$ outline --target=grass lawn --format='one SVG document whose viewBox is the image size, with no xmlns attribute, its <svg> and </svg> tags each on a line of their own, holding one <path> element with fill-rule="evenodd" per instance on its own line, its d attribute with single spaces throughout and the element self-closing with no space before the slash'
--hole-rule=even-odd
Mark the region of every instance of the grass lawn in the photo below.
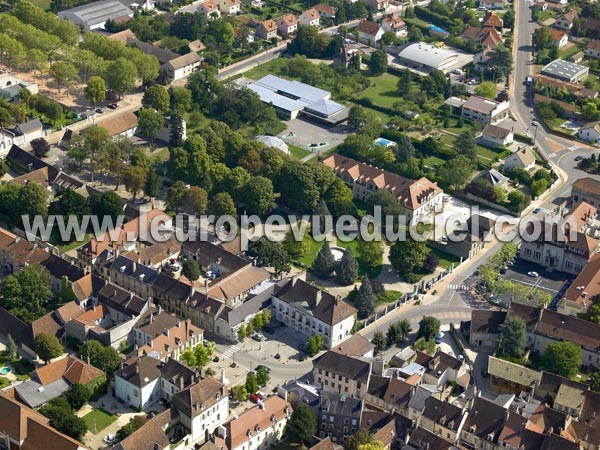
<svg viewBox="0 0 600 450">
<path fill-rule="evenodd" d="M 286 58 L 276 58 L 263 64 L 259 65 L 244 73 L 244 76 L 252 79 L 257 80 L 265 76 L 270 74 L 277 75 L 281 74 L 282 68 L 286 66 L 289 60 Z"/>
<path fill-rule="evenodd" d="M 566 60 L 570 57 L 582 49 L 576 45 L 572 44 L 570 47 L 559 52 L 560 54 L 560 58 Z"/>
<path fill-rule="evenodd" d="M 74 249 L 78 248 L 84 245 L 90 241 L 92 236 L 91 232 L 90 234 L 85 235 L 82 241 L 78 241 L 76 240 L 70 243 L 69 243 L 62 245 L 57 245 L 58 248 L 63 252 L 67 252 Z"/>
<path fill-rule="evenodd" d="M 494 151 L 493 149 L 476 144 L 476 146 L 475 150 L 479 158 L 483 160 L 485 163 L 485 161 L 489 162 L 494 160 L 495 158 L 499 156 L 499 153 Z"/>
<path fill-rule="evenodd" d="M 454 256 L 436 248 L 428 247 L 430 248 L 430 252 L 437 256 L 439 260 L 439 266 L 445 269 L 451 268 L 452 263 L 454 263 L 455 267 L 459 264 L 460 258 Z"/>
<path fill-rule="evenodd" d="M 95 409 L 82 417 L 89 431 L 96 434 L 103 430 L 117 420 L 117 417 L 99 409 Z"/>
<path fill-rule="evenodd" d="M 378 277 L 381 273 L 382 269 L 382 263 L 375 266 L 371 266 L 359 265 L 359 276 L 366 275 L 369 279 L 373 279 Z M 349 242 L 344 242 L 340 240 L 337 240 L 337 246 L 344 248 L 350 248 L 355 258 L 356 258 L 358 254 L 357 245 L 359 241 L 355 239 Z"/>
<path fill-rule="evenodd" d="M 428 27 L 429 24 L 423 20 L 419 18 L 416 17 L 412 18 L 405 18 L 404 16 L 403 20 L 408 24 L 410 24 L 421 27 Z"/>
<path fill-rule="evenodd" d="M 0 377 L 0 389 L 3 389 L 11 384 L 11 383 L 8 379 L 4 377 Z"/>
<path fill-rule="evenodd" d="M 306 267 L 310 267 L 316 256 L 318 252 L 324 244 L 324 241 L 320 242 L 316 242 L 309 233 L 308 241 L 309 239 L 310 245 L 309 250 L 302 256 L 295 261 L 302 264 Z"/>
<path fill-rule="evenodd" d="M 300 160 L 312 153 L 310 151 L 294 145 L 288 144 L 288 147 L 291 155 L 295 158 L 299 160 Z"/>
<path fill-rule="evenodd" d="M 35 5 L 44 10 L 48 10 L 50 7 L 51 1 L 49 0 L 32 0 L 31 2 Z"/>
<path fill-rule="evenodd" d="M 436 354 L 435 353 L 436 349 L 436 345 L 434 340 L 433 339 L 427 340 L 423 337 L 414 342 L 413 349 L 417 350 L 422 351 L 430 355 Z"/>
<path fill-rule="evenodd" d="M 440 158 L 434 156 L 430 156 L 424 159 L 424 165 L 431 168 L 436 169 L 443 165 L 446 162 Z"/>
<path fill-rule="evenodd" d="M 394 103 L 397 103 L 403 99 L 398 95 L 397 90 L 398 77 L 389 73 L 385 73 L 379 76 L 370 78 L 371 84 L 368 88 L 361 92 L 361 98 L 368 98 L 375 104 L 386 107 L 392 108 Z"/>
</svg>

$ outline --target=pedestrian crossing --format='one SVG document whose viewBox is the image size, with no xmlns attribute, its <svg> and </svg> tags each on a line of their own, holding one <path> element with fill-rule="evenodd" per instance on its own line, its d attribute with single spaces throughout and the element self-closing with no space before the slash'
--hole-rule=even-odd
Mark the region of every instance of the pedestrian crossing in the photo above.
<svg viewBox="0 0 600 450">
<path fill-rule="evenodd" d="M 551 209 L 543 208 L 539 207 L 541 208 L 535 208 L 538 210 L 537 214 L 548 215 L 553 213 L 554 211 Z"/>
<path fill-rule="evenodd" d="M 462 284 L 449 284 L 448 287 L 448 289 L 461 290 L 468 290 L 468 288 L 466 285 Z"/>
<path fill-rule="evenodd" d="M 223 356 L 231 359 L 235 353 L 239 352 L 241 349 L 238 347 L 234 345 L 232 345 L 226 350 L 222 353 Z"/>
<path fill-rule="evenodd" d="M 551 153 L 547 155 L 548 157 L 548 158 L 552 159 L 558 156 L 557 155 L 554 151 L 553 153 Z"/>
</svg>

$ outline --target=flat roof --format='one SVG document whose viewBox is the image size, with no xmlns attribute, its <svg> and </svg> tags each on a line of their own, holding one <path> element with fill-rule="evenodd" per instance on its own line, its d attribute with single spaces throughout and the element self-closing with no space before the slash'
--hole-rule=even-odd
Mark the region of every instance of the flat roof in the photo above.
<svg viewBox="0 0 600 450">
<path fill-rule="evenodd" d="M 560 59 L 558 59 L 549 63 L 542 68 L 541 72 L 545 74 L 568 80 L 569 80 L 580 75 L 588 70 L 588 68 L 582 65 Z"/>
<path fill-rule="evenodd" d="M 252 83 L 246 87 L 258 94 L 261 100 L 266 103 L 272 103 L 277 108 L 287 111 L 295 111 L 303 109 L 306 105 L 306 103 L 301 101 L 292 99 L 279 94 L 272 90 L 260 85 Z"/>
<path fill-rule="evenodd" d="M 423 42 L 411 43 L 403 49 L 398 55 L 399 58 L 410 60 L 426 66 L 436 68 L 438 67 L 448 60 L 458 58 L 458 54 L 451 51 L 433 46 Z"/>
<path fill-rule="evenodd" d="M 133 16 L 133 11 L 122 3 L 116 0 L 102 0 L 73 8 L 58 13 L 59 17 L 64 18 L 67 16 L 72 15 L 77 17 L 82 21 L 90 25 L 95 25 L 106 22 L 109 19 L 113 19 L 118 17 L 129 16 Z"/>
<path fill-rule="evenodd" d="M 262 86 L 273 91 L 277 91 L 297 98 L 299 100 L 309 103 L 313 103 L 326 97 L 330 96 L 330 92 L 326 91 L 298 81 L 289 80 L 273 75 L 269 74 L 254 83 L 256 85 Z"/>
</svg>

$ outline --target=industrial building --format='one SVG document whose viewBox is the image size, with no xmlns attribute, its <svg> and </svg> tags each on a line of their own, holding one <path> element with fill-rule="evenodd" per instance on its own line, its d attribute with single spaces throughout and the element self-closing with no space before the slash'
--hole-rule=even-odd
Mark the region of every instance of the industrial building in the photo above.
<svg viewBox="0 0 600 450">
<path fill-rule="evenodd" d="M 589 68 L 585 66 L 560 59 L 556 59 L 542 68 L 541 73 L 547 76 L 564 81 L 572 83 L 578 83 L 583 81 L 589 75 Z"/>
<path fill-rule="evenodd" d="M 458 63 L 458 54 L 446 49 L 439 48 L 423 42 L 418 42 L 407 45 L 404 49 L 400 51 L 397 57 L 398 63 L 412 69 L 424 72 L 430 72 L 435 69 L 444 71 Z"/>
</svg>

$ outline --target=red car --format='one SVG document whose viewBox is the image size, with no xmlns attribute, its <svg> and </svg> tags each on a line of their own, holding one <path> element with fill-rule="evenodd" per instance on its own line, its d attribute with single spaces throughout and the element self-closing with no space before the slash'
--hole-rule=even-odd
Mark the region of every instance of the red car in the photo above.
<svg viewBox="0 0 600 450">
<path fill-rule="evenodd" d="M 254 393 L 255 394 L 251 394 L 249 397 L 252 402 L 257 403 L 261 398 L 258 394 Z"/>
</svg>

